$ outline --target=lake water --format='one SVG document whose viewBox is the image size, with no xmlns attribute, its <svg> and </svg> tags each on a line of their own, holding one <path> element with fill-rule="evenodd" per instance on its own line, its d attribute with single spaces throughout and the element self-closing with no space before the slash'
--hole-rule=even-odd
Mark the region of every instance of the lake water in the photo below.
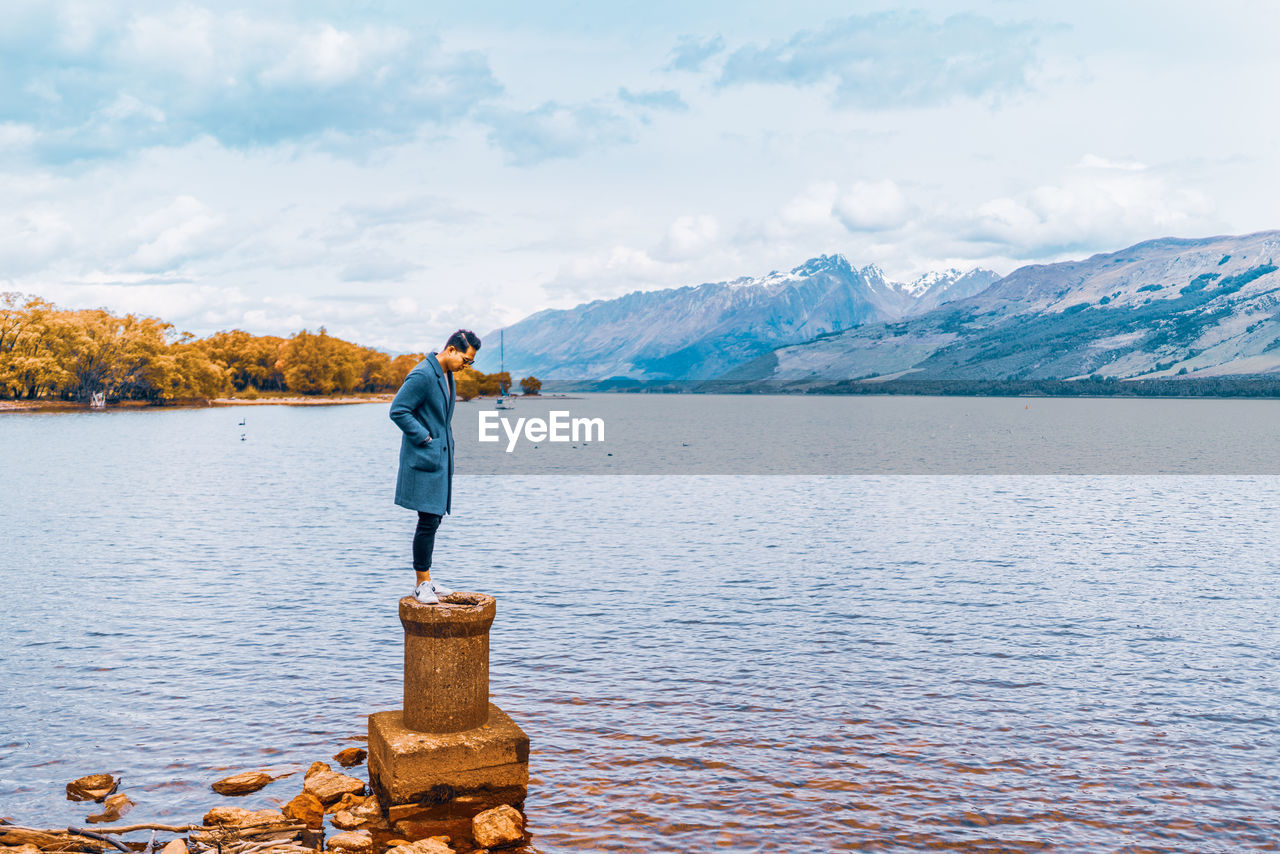
<svg viewBox="0 0 1280 854">
<path fill-rule="evenodd" d="M 1280 478 L 1269 473 L 1272 402 L 591 397 L 573 404 L 620 424 L 640 399 L 659 426 L 669 405 L 701 423 L 748 424 L 785 438 L 812 416 L 881 425 L 882 459 L 909 459 L 948 423 L 969 423 L 971 436 L 1054 405 L 1026 448 L 1061 444 L 1049 425 L 1129 424 L 1096 470 L 1126 469 L 1125 454 L 1150 453 L 1142 471 L 1118 474 L 949 474 L 769 475 L 680 474 L 679 460 L 651 475 L 606 474 L 563 457 L 545 473 L 458 477 L 454 513 L 441 528 L 434 575 L 460 589 L 491 592 L 500 603 L 492 634 L 492 695 L 532 737 L 529 819 L 536 851 L 1275 851 L 1280 834 L 1280 559 L 1274 530 Z M 401 634 L 395 603 L 413 584 L 407 557 L 414 515 L 391 504 L 398 436 L 382 405 L 0 415 L 0 815 L 37 826 L 81 825 L 90 805 L 66 802 L 64 783 L 87 772 L 114 771 L 137 804 L 127 821 L 194 821 L 220 799 L 207 784 L 235 770 L 301 768 L 355 742 L 367 713 L 400 705 Z M 1220 473 L 1174 476 L 1143 473 L 1165 459 L 1172 468 L 1208 448 Z M 233 803 L 263 807 L 293 796 L 296 776 Z M 482 404 L 459 404 L 459 437 Z M 1158 455 L 1132 445 L 1143 434 L 1163 444 Z M 795 420 L 778 424 L 780 400 Z"/>
</svg>

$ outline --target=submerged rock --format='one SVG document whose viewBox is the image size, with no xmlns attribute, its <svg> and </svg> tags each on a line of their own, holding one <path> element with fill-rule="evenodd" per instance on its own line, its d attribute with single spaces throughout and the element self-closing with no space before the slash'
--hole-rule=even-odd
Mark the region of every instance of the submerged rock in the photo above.
<svg viewBox="0 0 1280 854">
<path fill-rule="evenodd" d="M 75 801 L 96 801 L 100 802 L 115 791 L 119 783 L 119 779 L 109 774 L 95 774 L 79 778 L 66 785 L 67 799 Z"/>
<path fill-rule="evenodd" d="M 344 767 L 351 767 L 359 764 L 364 761 L 367 756 L 367 752 L 364 748 L 352 747 L 343 750 L 334 755 L 332 758 Z"/>
<path fill-rule="evenodd" d="M 313 829 L 318 829 L 323 826 L 325 810 L 323 805 L 313 794 L 303 791 L 290 800 L 282 809 L 284 815 Z"/>
<path fill-rule="evenodd" d="M 258 791 L 274 780 L 273 776 L 263 771 L 253 771 L 240 773 L 217 781 L 211 784 L 211 789 L 220 794 L 230 796 L 240 796 Z"/>
<path fill-rule="evenodd" d="M 118 793 L 109 796 L 105 799 L 103 812 L 87 816 L 87 821 L 91 823 L 114 822 L 129 811 L 136 804 L 126 795 Z"/>
<path fill-rule="evenodd" d="M 522 842 L 524 838 L 524 816 L 510 805 L 501 805 L 478 814 L 472 818 L 472 833 L 477 845 L 486 848 L 502 847 Z"/>
</svg>

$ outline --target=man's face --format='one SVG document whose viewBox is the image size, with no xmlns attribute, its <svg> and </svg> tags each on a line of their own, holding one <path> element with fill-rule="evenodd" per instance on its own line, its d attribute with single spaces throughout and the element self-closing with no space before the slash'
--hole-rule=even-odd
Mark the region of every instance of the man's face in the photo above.
<svg viewBox="0 0 1280 854">
<path fill-rule="evenodd" d="M 460 351 L 452 346 L 448 346 L 445 350 L 443 354 L 445 358 L 442 361 L 443 367 L 450 372 L 456 372 L 460 370 L 464 367 L 469 367 L 474 361 L 476 354 L 476 349 L 469 346 L 465 352 Z"/>
</svg>

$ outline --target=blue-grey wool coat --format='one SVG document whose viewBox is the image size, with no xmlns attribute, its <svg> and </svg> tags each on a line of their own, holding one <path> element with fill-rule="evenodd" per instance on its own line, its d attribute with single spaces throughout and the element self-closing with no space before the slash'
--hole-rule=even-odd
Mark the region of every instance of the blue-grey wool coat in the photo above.
<svg viewBox="0 0 1280 854">
<path fill-rule="evenodd" d="M 455 392 L 452 374 L 446 375 L 433 352 L 410 372 L 392 402 L 389 415 L 402 432 L 395 500 L 397 505 L 422 512 L 443 515 L 451 511 L 451 486 L 454 467 L 454 443 L 450 423 L 454 408 Z"/>
</svg>

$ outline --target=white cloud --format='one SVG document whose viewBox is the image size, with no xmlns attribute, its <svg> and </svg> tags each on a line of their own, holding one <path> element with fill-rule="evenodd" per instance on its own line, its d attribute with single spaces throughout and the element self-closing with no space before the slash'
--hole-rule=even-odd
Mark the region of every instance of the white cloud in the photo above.
<svg viewBox="0 0 1280 854">
<path fill-rule="evenodd" d="M 1144 171 L 1106 169 L 1069 175 L 1060 183 L 1043 185 L 1019 197 L 998 197 L 979 204 L 959 233 L 973 243 L 993 245 L 1014 258 L 1056 257 L 1066 253 L 1119 248 L 1130 243 L 1159 236 L 1202 236 L 1204 229 L 1210 228 L 1215 205 L 1203 193 L 1178 187 L 1166 178 Z"/>
<path fill-rule="evenodd" d="M 704 214 L 695 216 L 687 215 L 678 217 L 668 229 L 659 251 L 660 255 L 668 260 L 681 260 L 695 257 L 717 244 L 720 233 L 718 220 L 713 216 Z"/>
<path fill-rule="evenodd" d="M 1144 171 L 1149 168 L 1146 164 L 1132 160 L 1114 160 L 1090 153 L 1083 156 L 1077 165 L 1077 168 L 1092 169 L 1134 171 Z"/>
<path fill-rule="evenodd" d="M 176 197 L 166 208 L 141 216 L 131 234 L 141 243 L 129 260 L 140 269 L 153 272 L 172 269 L 179 266 L 194 255 L 221 247 L 215 239 L 217 229 L 224 223 L 224 219 L 192 196 Z"/>
<path fill-rule="evenodd" d="M 832 210 L 841 223 L 851 231 L 878 231 L 896 228 L 904 224 L 910 214 L 910 206 L 905 196 L 893 180 L 886 179 L 878 181 L 858 181 L 835 199 Z"/>
</svg>

